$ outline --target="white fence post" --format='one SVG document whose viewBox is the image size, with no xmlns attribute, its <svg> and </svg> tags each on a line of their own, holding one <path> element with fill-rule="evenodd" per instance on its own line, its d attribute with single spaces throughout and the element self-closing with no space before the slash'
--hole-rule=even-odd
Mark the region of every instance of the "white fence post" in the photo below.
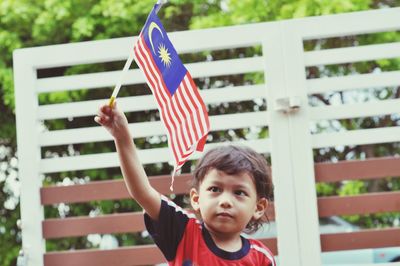
<svg viewBox="0 0 400 266">
<path fill-rule="evenodd" d="M 14 75 L 16 104 L 17 126 L 18 158 L 19 177 L 21 181 L 21 195 L 20 199 L 21 213 L 21 220 L 23 248 L 25 260 L 27 266 L 38 266 L 43 265 L 43 255 L 45 252 L 45 242 L 42 235 L 42 222 L 44 218 L 43 208 L 40 201 L 40 188 L 42 184 L 40 177 L 39 165 L 40 157 L 40 147 L 38 141 L 38 134 L 39 126 L 37 118 L 38 98 L 35 90 L 36 72 L 28 53 L 18 49 L 13 55 L 14 67 Z"/>
<path fill-rule="evenodd" d="M 298 248 L 299 239 L 296 231 L 296 211 L 295 209 L 294 186 L 292 178 L 292 171 L 290 165 L 290 148 L 288 140 L 289 138 L 289 128 L 287 116 L 281 112 L 273 112 L 274 100 L 281 98 L 286 97 L 286 91 L 283 60 L 281 60 L 282 53 L 281 42 L 281 34 L 280 28 L 276 27 L 265 37 L 269 37 L 263 43 L 263 54 L 266 61 L 265 78 L 267 90 L 267 106 L 269 110 L 269 133 L 272 140 L 271 149 L 272 172 L 274 187 L 275 215 L 277 230 L 278 241 L 277 242 L 280 261 L 280 265 L 284 265 L 299 266 L 300 251 Z"/>
<path fill-rule="evenodd" d="M 309 121 L 308 103 L 304 57 L 303 41 L 296 24 L 289 21 L 284 21 L 282 47 L 284 51 L 285 80 L 289 99 L 293 99 L 295 105 L 298 110 L 289 115 L 290 147 L 291 147 L 290 160 L 292 168 L 292 177 L 294 186 L 297 221 L 297 233 L 299 238 L 300 260 L 302 266 L 313 266 L 321 265 L 321 259 L 320 255 L 321 249 L 319 231 L 319 225 L 317 199 L 314 174 L 314 160 L 312 150 L 310 126 Z"/>
<path fill-rule="evenodd" d="M 308 126 L 309 120 L 307 113 L 307 99 L 304 67 L 302 39 L 292 27 L 290 22 L 282 22 L 273 29 L 263 43 L 263 52 L 266 63 L 265 77 L 267 86 L 269 117 L 270 124 L 269 128 L 271 139 L 271 154 L 275 192 L 275 209 L 277 225 L 279 260 L 281 266 L 321 266 L 320 251 L 320 244 L 318 226 L 318 215 L 315 190 L 311 140 Z M 294 111 L 290 109 L 290 104 L 294 106 Z M 296 111 L 297 107 L 301 108 Z"/>
</svg>

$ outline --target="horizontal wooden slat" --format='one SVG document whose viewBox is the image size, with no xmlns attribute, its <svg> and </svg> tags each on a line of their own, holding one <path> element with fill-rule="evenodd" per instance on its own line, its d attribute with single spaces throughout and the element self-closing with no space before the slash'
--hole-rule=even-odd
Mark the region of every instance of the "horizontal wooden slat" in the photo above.
<svg viewBox="0 0 400 266">
<path fill-rule="evenodd" d="M 314 168 L 316 177 L 316 182 L 334 182 L 346 180 L 380 178 L 390 176 L 400 176 L 400 158 L 394 157 L 385 157 L 383 158 L 372 158 L 364 160 L 342 161 L 334 163 L 330 162 L 316 163 Z M 113 180 L 109 181 L 97 181 L 84 184 L 65 186 L 59 186 L 45 187 L 41 188 L 41 204 L 46 205 L 61 203 L 68 203 L 85 202 L 93 200 L 109 200 L 129 198 L 126 188 L 124 184 L 123 180 Z M 170 194 L 169 185 L 171 180 L 169 175 L 155 176 L 149 178 L 152 186 L 162 194 Z M 182 194 L 188 191 L 191 174 L 184 174 L 176 177 L 174 185 L 174 194 Z"/>
<path fill-rule="evenodd" d="M 338 215 L 370 214 L 373 213 L 385 212 L 400 211 L 400 190 L 395 192 L 390 192 L 370 193 L 361 195 L 347 196 L 338 196 L 322 197 L 318 198 L 318 209 L 319 217 L 326 217 Z"/>
<path fill-rule="evenodd" d="M 143 212 L 133 212 L 129 213 L 120 213 L 110 214 L 93 217 L 84 216 L 63 218 L 59 218 L 45 219 L 42 223 L 43 238 L 48 239 L 71 237 L 86 236 L 90 234 L 107 234 L 130 233 L 141 232 L 145 230 Z M 272 203 L 268 208 L 267 214 L 269 222 L 275 221 L 274 207 Z M 190 208 L 188 211 L 191 212 Z"/>
<path fill-rule="evenodd" d="M 81 236 L 98 233 L 100 234 L 111 233 L 109 234 L 132 232 L 139 232 L 145 230 L 143 222 L 142 212 L 136 213 L 129 213 L 105 215 L 94 217 L 72 217 L 60 219 L 47 219 L 43 221 L 43 235 L 45 239 Z M 400 210 L 400 192 L 387 192 L 383 193 L 374 193 L 365 195 L 324 197 L 318 198 L 318 203 L 319 217 L 326 217 L 340 215 L 369 214 L 374 213 L 395 211 Z M 268 211 L 268 217 L 270 221 L 275 221 L 273 204 Z M 88 193 L 94 195 L 89 190 Z M 74 192 L 71 188 L 69 191 Z"/>
<path fill-rule="evenodd" d="M 139 246 L 124 247 L 110 250 L 79 250 L 73 251 L 49 252 L 44 254 L 44 266 L 75 266 L 79 265 L 92 266 L 108 266 L 112 265 L 117 266 L 150 265 L 153 265 L 158 263 L 162 263 L 166 261 L 160 250 L 154 245 L 143 245 Z"/>
<path fill-rule="evenodd" d="M 395 31 L 400 28 L 400 22 L 398 18 L 400 15 L 400 8 L 386 8 L 384 12 L 379 12 L 383 9 L 361 11 L 363 12 L 355 12 L 338 14 L 323 16 L 308 17 L 305 19 L 300 19 L 292 20 L 304 40 L 313 39 L 319 39 L 344 36 L 364 34 L 391 31 L 391 30 Z"/>
<path fill-rule="evenodd" d="M 69 237 L 86 236 L 90 234 L 109 234 L 128 233 L 141 232 L 145 230 L 143 212 L 134 212 L 130 213 L 120 213 L 103 215 L 95 217 L 82 216 L 76 217 L 61 218 L 45 219 L 42 223 L 43 238 L 47 239 L 62 238 Z M 270 223 L 275 220 L 274 213 L 274 205 L 269 206 L 267 215 Z"/>
<path fill-rule="evenodd" d="M 135 213 L 123 213 L 104 215 L 96 217 L 74 217 L 59 219 L 47 219 L 42 222 L 43 236 L 46 239 L 83 236 L 91 234 L 108 234 L 130 232 L 138 232 L 144 230 L 143 214 L 140 211 Z"/>
<path fill-rule="evenodd" d="M 321 247 L 322 251 L 328 251 L 349 250 L 358 249 L 375 248 L 392 247 L 396 247 L 400 246 L 400 228 L 383 228 L 381 229 L 374 229 L 359 231 L 360 232 L 343 233 L 327 234 L 321 235 Z"/>
<path fill-rule="evenodd" d="M 377 128 L 355 130 L 340 132 L 315 134 L 311 136 L 312 146 L 314 149 L 327 147 L 357 145 L 376 144 L 396 142 L 400 142 L 400 126 L 393 127 Z"/>
<path fill-rule="evenodd" d="M 210 104 L 244 101 L 260 98 L 265 98 L 266 90 L 264 83 L 255 85 L 233 86 L 216 89 L 200 90 L 200 93 L 205 103 Z M 80 102 L 64 103 L 44 105 L 39 106 L 38 111 L 38 116 L 40 120 L 58 119 L 63 118 L 88 116 L 92 116 L 96 114 L 98 107 L 105 103 L 109 99 L 103 99 L 101 100 L 82 101 Z M 125 112 L 134 112 L 148 110 L 154 110 L 158 109 L 154 96 L 150 94 L 150 95 L 135 96 L 118 98 L 118 107 Z"/>
<path fill-rule="evenodd" d="M 42 147 L 90 142 L 91 143 L 102 141 L 113 141 L 112 136 L 100 126 L 94 127 L 62 130 L 50 131 L 46 131 L 40 134 L 39 139 L 39 143 Z M 247 128 L 255 126 L 268 126 L 268 111 L 262 111 L 260 112 L 254 112 L 231 114 L 212 116 L 209 117 L 212 131 L 242 128 Z M 152 136 L 166 135 L 166 130 L 160 121 L 153 121 L 151 122 L 145 122 L 130 124 L 129 127 L 130 131 L 135 138 L 140 138 Z"/>
<path fill-rule="evenodd" d="M 44 93 L 64 91 L 70 91 L 84 89 L 90 89 L 110 87 L 115 86 L 121 75 L 121 70 L 116 71 L 112 71 L 84 74 L 80 74 L 64 76 L 51 77 L 38 79 L 36 83 L 36 91 L 39 93 Z M 123 85 L 134 84 L 142 84 L 146 82 L 143 73 L 138 69 L 132 69 L 127 72 L 123 79 L 122 83 Z"/>
<path fill-rule="evenodd" d="M 100 126 L 96 125 L 96 126 L 81 128 L 70 129 L 49 131 L 42 132 L 39 136 L 39 145 L 42 147 L 64 145 L 83 143 L 92 143 L 104 141 L 113 141 L 112 136 L 105 130 Z M 134 138 L 140 138 L 152 136 L 161 136 L 166 135 L 165 127 L 163 125 L 161 121 L 151 121 L 147 122 L 132 123 L 128 126 L 131 133 Z"/>
<path fill-rule="evenodd" d="M 274 256 L 278 255 L 277 243 L 277 239 L 275 238 L 267 238 L 269 239 L 264 238 L 262 239 L 257 239 L 260 241 L 270 249 L 270 250 L 274 255 Z"/>
<path fill-rule="evenodd" d="M 95 100 L 85 101 L 66 103 L 60 103 L 54 104 L 42 105 L 38 107 L 38 120 L 46 120 L 68 118 L 72 118 L 88 116 L 92 116 L 96 115 L 98 108 L 102 105 L 108 100 L 102 99 L 100 100 Z M 141 96 L 122 97 L 118 99 L 118 104 L 119 108 L 125 112 L 133 112 L 147 110 L 153 110 L 157 109 L 156 103 L 153 95 L 139 95 Z M 66 109 L 68 111 L 66 114 Z"/>
<path fill-rule="evenodd" d="M 164 262 L 164 259 L 161 253 L 155 245 L 144 245 L 142 246 L 126 247 L 109 250 L 83 250 L 55 252 L 49 252 L 44 255 L 44 259 L 45 265 L 69 266 L 82 265 L 91 266 L 89 265 L 104 266 L 113 265 L 117 266 L 130 265 L 139 265 L 154 264 Z M 365 230 L 358 232 L 327 234 L 321 235 L 321 250 L 325 252 L 332 251 L 361 249 L 372 248 L 393 247 L 400 246 L 400 228 L 388 228 L 384 229 L 379 229 Z M 276 239 L 261 239 L 261 241 L 269 247 L 273 254 L 277 255 L 277 250 Z"/>
<path fill-rule="evenodd" d="M 44 254 L 44 262 L 45 266 L 50 266 L 54 265 L 61 266 L 74 266 L 79 265 L 92 266 L 107 266 L 111 265 L 118 266 L 122 266 L 145 265 L 161 263 L 165 262 L 165 259 L 159 249 L 154 245 L 142 245 L 140 246 L 126 247 L 109 250 L 80 250 L 72 251 L 50 252 Z M 277 255 L 277 243 L 276 239 L 259 239 L 270 249 L 273 254 Z"/>
<path fill-rule="evenodd" d="M 305 82 L 308 90 L 308 94 L 327 93 L 338 91 L 342 91 L 359 89 L 374 88 L 380 88 L 385 87 L 396 86 L 400 84 L 400 71 L 388 71 L 390 72 L 373 73 L 353 75 L 344 76 L 336 77 L 327 77 L 315 79 L 309 79 Z"/>
<path fill-rule="evenodd" d="M 87 155 L 42 159 L 40 162 L 40 169 L 41 173 L 45 173 L 71 171 L 89 169 L 110 168 L 119 166 L 119 161 L 116 153 L 100 153 L 102 154 Z M 169 162 L 171 159 L 169 148 L 155 148 L 153 149 L 139 150 L 138 153 L 142 164 L 148 164 L 162 162 Z M 270 150 L 270 139 L 259 139 L 258 140 L 234 141 L 229 143 L 233 145 L 243 145 L 248 146 L 260 153 L 268 153 Z M 227 145 L 224 143 L 210 143 L 205 146 L 205 150 L 207 150 L 220 145 Z M 196 153 L 189 159 L 195 160 L 202 156 L 202 153 Z"/>
<path fill-rule="evenodd" d="M 330 162 L 316 163 L 315 166 L 315 172 L 316 182 L 335 182 L 344 180 L 363 179 L 379 178 L 391 176 L 397 177 L 400 176 L 400 157 L 384 157 L 380 158 L 371 158 L 363 160 L 340 161 L 335 163 Z"/>
<path fill-rule="evenodd" d="M 107 40 L 103 40 L 47 46 L 42 47 L 28 48 L 18 50 L 19 54 L 30 62 L 35 62 L 35 68 L 45 68 L 102 62 L 107 62 L 127 59 L 129 52 L 136 40 L 136 37 L 126 37 Z M 383 31 L 398 30 L 400 23 L 398 20 L 400 8 L 391 8 L 382 13 L 382 10 L 375 10 L 345 14 L 340 14 L 302 19 L 297 19 L 292 22 L 301 34 L 304 39 L 324 38 L 338 36 L 343 36 Z M 208 50 L 227 49 L 239 47 L 245 47 L 257 45 L 261 43 L 267 34 L 269 29 L 273 29 L 280 22 L 269 22 L 267 23 L 261 23 L 208 29 L 184 31 L 180 32 L 172 32 L 168 34 L 178 53 L 188 53 Z M 224 33 L 224 37 L 219 36 L 222 30 Z M 315 25 L 325 25 L 322 27 L 315 27 Z M 337 21 L 343 22 L 338 25 Z M 364 26 L 368 23 L 368 27 Z"/>
<path fill-rule="evenodd" d="M 310 107 L 309 109 L 310 119 L 315 120 L 323 120 L 340 119 L 362 117 L 378 116 L 392 114 L 396 114 L 400 113 L 400 99 L 389 99 L 391 100 L 373 101 L 365 103 L 350 104 L 329 106 L 315 107 Z"/>
<path fill-rule="evenodd" d="M 95 200 L 109 200 L 124 199 L 131 198 L 126 188 L 124 181 L 121 178 L 120 180 L 100 181 L 96 181 L 85 184 L 72 185 L 68 186 L 59 186 L 45 187 L 41 188 L 41 204 L 46 205 L 62 203 L 70 203 L 87 202 Z M 171 177 L 170 175 L 164 175 L 160 176 L 153 176 L 148 178 L 151 184 L 156 190 L 162 194 L 167 195 L 171 193 L 170 189 Z M 173 194 L 183 194 L 189 192 L 190 182 L 193 175 L 190 174 L 175 175 L 174 188 Z"/>
<path fill-rule="evenodd" d="M 20 56 L 27 59 L 36 68 L 46 68 L 84 64 L 101 63 L 115 61 L 125 61 L 132 50 L 132 46 L 136 41 L 136 37 L 128 37 L 124 38 L 117 38 L 106 40 L 102 40 L 64 44 L 40 47 L 20 49 L 17 51 Z M 265 35 L 259 33 L 264 32 L 273 27 L 277 23 L 261 23 L 250 25 L 242 25 L 227 27 L 167 33 L 170 39 L 179 54 L 186 53 L 195 53 L 203 51 L 247 47 L 261 44 Z M 224 37 L 221 39 L 221 29 L 224 33 Z"/>
<path fill-rule="evenodd" d="M 103 40 L 30 48 L 21 49 L 17 51 L 24 58 L 30 62 L 35 62 L 35 68 L 44 68 L 112 61 L 122 60 L 126 60 L 136 38 L 131 37 Z M 382 10 L 375 10 L 346 14 L 340 14 L 318 17 L 294 20 L 293 23 L 301 34 L 304 39 L 310 39 L 368 33 L 383 31 L 398 30 L 400 22 L 398 20 L 400 8 L 391 8 L 382 13 Z M 226 49 L 258 45 L 262 42 L 269 30 L 274 28 L 280 22 L 269 22 L 229 27 L 225 27 L 177 32 L 172 32 L 168 34 L 178 53 L 188 53 L 209 50 Z M 224 33 L 224 37 L 219 36 L 222 30 Z M 325 25 L 322 27 L 315 27 L 315 25 Z M 343 22 L 338 25 L 337 21 Z M 368 23 L 368 27 L 364 26 Z"/>
<path fill-rule="evenodd" d="M 377 44 L 361 46 L 341 48 L 338 48 L 322 50 L 306 52 L 305 55 L 305 67 L 323 65 L 338 64 L 354 62 L 375 60 L 400 57 L 400 42 L 396 43 Z"/>
<path fill-rule="evenodd" d="M 120 71 L 113 71 L 109 72 L 105 72 L 56 77 L 54 77 L 39 79 L 36 84 L 36 89 L 39 93 L 76 90 L 81 89 L 89 89 L 109 87 L 114 86 L 120 77 L 121 73 Z M 247 58 L 230 59 L 222 60 L 201 62 L 184 64 L 185 66 L 191 74 L 193 78 L 206 77 L 211 77 L 225 75 L 234 75 L 255 72 L 259 72 L 264 70 L 263 59 L 262 57 L 249 57 Z M 122 85 L 141 84 L 146 82 L 141 70 L 137 69 L 133 69 L 128 71 L 123 81 Z"/>
</svg>

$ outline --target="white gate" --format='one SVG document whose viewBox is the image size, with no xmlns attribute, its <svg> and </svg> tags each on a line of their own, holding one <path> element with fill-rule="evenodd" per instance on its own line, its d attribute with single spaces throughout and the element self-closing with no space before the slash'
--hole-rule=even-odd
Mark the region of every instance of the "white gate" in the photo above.
<svg viewBox="0 0 400 266">
<path fill-rule="evenodd" d="M 400 141 L 400 127 L 395 127 L 311 135 L 309 121 L 400 113 L 400 100 L 344 106 L 311 107 L 308 102 L 308 94 L 363 88 L 400 85 L 400 71 L 306 80 L 306 67 L 400 57 L 400 42 L 306 52 L 303 47 L 303 42 L 308 40 L 396 30 L 400 29 L 400 8 L 380 10 L 239 26 L 171 33 L 170 38 L 179 53 L 189 53 L 262 46 L 262 56 L 230 58 L 224 60 L 196 62 L 185 64 L 195 79 L 251 73 L 263 73 L 265 82 L 261 84 L 249 84 L 201 90 L 201 94 L 207 105 L 244 101 L 267 101 L 267 110 L 233 114 L 216 115 L 210 117 L 212 131 L 242 128 L 252 128 L 269 127 L 269 137 L 243 140 L 239 142 L 252 147 L 261 153 L 271 154 L 275 192 L 275 210 L 277 226 L 279 259 L 281 266 L 319 266 L 321 248 L 318 227 L 318 214 L 314 175 L 313 148 L 341 145 L 354 145 Z M 54 157 L 40 154 L 46 147 L 110 141 L 112 137 L 100 127 L 92 125 L 83 128 L 47 131 L 43 125 L 46 120 L 71 119 L 94 116 L 98 106 L 107 100 L 90 100 L 40 105 L 39 96 L 43 94 L 64 91 L 100 89 L 109 90 L 116 82 L 120 71 L 92 73 L 44 78 L 37 78 L 37 70 L 77 65 L 105 63 L 126 60 L 135 38 L 120 38 L 108 40 L 66 44 L 17 50 L 14 54 L 14 67 L 18 142 L 19 172 L 21 180 L 21 205 L 23 249 L 27 255 L 28 265 L 44 265 L 45 243 L 42 225 L 45 221 L 41 196 L 43 177 L 47 174 L 68 171 L 115 167 L 119 165 L 116 153 L 76 154 Z M 126 112 L 132 112 L 157 109 L 151 94 L 119 98 L 119 106 Z M 164 131 L 159 120 L 129 124 L 134 136 L 139 138 L 163 135 Z M 170 161 L 170 156 L 167 148 L 152 148 L 139 151 L 142 164 L 148 164 Z M 134 69 L 128 74 L 124 84 L 141 84 L 146 81 L 138 69 Z M 219 143 L 206 144 L 207 149 Z"/>
</svg>

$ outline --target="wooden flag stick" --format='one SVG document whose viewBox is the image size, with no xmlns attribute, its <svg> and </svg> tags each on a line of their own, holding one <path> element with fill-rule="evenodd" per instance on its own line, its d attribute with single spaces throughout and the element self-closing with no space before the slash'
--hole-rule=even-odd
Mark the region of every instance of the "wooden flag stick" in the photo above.
<svg viewBox="0 0 400 266">
<path fill-rule="evenodd" d="M 114 89 L 109 101 L 109 106 L 112 107 L 117 96 L 121 87 L 122 82 L 134 58 L 134 54 L 133 50 L 132 50 L 125 64 L 121 74 Z"/>
<path fill-rule="evenodd" d="M 112 107 L 115 101 L 121 87 L 122 83 L 127 71 L 128 71 L 131 64 L 134 58 L 134 52 L 132 51 L 129 56 L 129 57 L 126 62 L 118 81 L 117 82 L 112 94 L 109 100 L 109 106 Z M 156 11 L 158 12 L 162 5 L 168 2 L 167 0 L 158 0 L 157 3 L 158 4 L 159 4 L 158 8 Z"/>
</svg>

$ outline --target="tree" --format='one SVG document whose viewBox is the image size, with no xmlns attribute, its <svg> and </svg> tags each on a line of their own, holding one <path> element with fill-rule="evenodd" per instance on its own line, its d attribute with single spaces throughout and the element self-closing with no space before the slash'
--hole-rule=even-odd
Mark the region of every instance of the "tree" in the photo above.
<svg viewBox="0 0 400 266">
<path fill-rule="evenodd" d="M 17 222 L 19 218 L 17 157 L 15 120 L 14 113 L 15 107 L 13 87 L 12 52 L 17 48 L 112 38 L 137 35 L 155 1 L 145 0 L 136 1 L 132 0 L 90 0 L 84 1 L 70 0 L 60 1 L 48 0 L 28 1 L 0 0 L 0 83 L 0 201 L 2 205 L 0 223 L 0 265 L 14 265 L 21 241 Z M 288 19 L 298 17 L 321 15 L 388 7 L 400 6 L 400 0 L 300 0 L 271 1 L 259 0 L 210 0 L 206 1 L 194 0 L 172 0 L 159 13 L 168 31 L 203 28 Z M 349 147 L 343 151 L 332 149 L 315 151 L 316 161 L 359 157 L 366 156 L 391 155 L 399 152 L 397 145 L 384 145 L 379 147 Z M 89 205 L 73 205 L 62 208 L 46 208 L 46 217 L 58 217 L 62 215 L 85 215 L 92 211 L 109 212 L 113 210 L 125 210 L 139 207 L 130 201 L 115 202 L 100 202 Z M 381 60 L 381 61 L 341 66 L 334 66 L 321 69 L 310 68 L 307 73 L 309 77 L 343 74 L 353 71 L 364 73 L 372 71 L 377 68 L 388 70 L 399 69 L 399 60 Z M 400 40 L 398 31 L 376 35 L 358 36 L 351 38 L 335 38 L 305 43 L 306 49 L 325 48 L 364 43 Z M 317 125 L 316 130 L 323 130 L 336 126 L 348 129 L 398 124 L 398 118 L 381 117 L 353 119 Z M 44 185 L 60 182 L 79 182 L 80 178 L 91 177 L 97 179 L 120 178 L 119 170 L 111 169 L 106 171 L 87 171 L 45 176 Z M 379 182 L 350 183 L 344 184 L 318 184 L 318 194 L 341 194 L 358 193 L 364 190 L 373 190 L 380 186 Z M 106 98 L 110 95 L 103 92 L 82 90 L 74 92 L 44 94 L 40 96 L 41 103 L 52 102 L 63 102 L 85 98 Z M 263 80 L 258 74 L 237 77 L 221 77 L 197 80 L 198 84 L 202 89 L 217 86 L 247 82 L 259 82 Z M 242 53 L 248 56 L 260 53 L 260 49 L 256 48 L 237 49 L 206 54 L 187 55 L 183 60 L 203 59 L 210 55 L 214 60 Z M 90 151 L 94 149 L 109 150 L 113 148 L 106 142 L 103 146 L 85 145 L 75 145 L 71 147 L 51 147 L 48 152 L 58 154 Z M 92 243 L 83 238 L 48 242 L 48 250 L 75 247 L 86 247 Z M 93 66 L 77 66 L 39 71 L 38 75 L 42 77 L 64 74 L 83 73 Z M 72 128 L 92 121 L 86 118 L 72 121 L 54 121 L 46 122 L 45 126 L 51 129 Z M 396 215 L 388 215 L 393 218 L 381 217 L 350 217 L 354 221 L 368 226 L 377 221 L 381 223 L 390 223 Z M 382 91 L 369 93 L 365 96 L 383 99 L 399 97 L 399 88 L 388 88 Z M 217 113 L 234 111 L 238 108 L 247 109 L 253 108 L 254 104 L 244 103 L 240 105 L 220 106 L 210 106 L 210 112 Z M 246 138 L 248 133 L 244 130 L 235 130 L 229 133 L 223 132 L 213 132 L 213 138 L 220 139 Z M 312 101 L 316 104 L 328 104 L 338 97 L 338 93 L 327 95 L 314 95 Z M 399 190 L 399 180 L 389 177 L 383 184 L 385 190 Z M 155 112 L 144 112 L 139 116 L 130 115 L 129 120 L 141 119 L 146 120 L 157 119 Z M 139 236 L 132 237 L 127 235 L 118 237 L 121 243 L 132 243 L 143 241 Z M 155 174 L 169 171 L 167 165 L 149 167 L 148 172 Z M 97 70 L 122 69 L 121 62 L 100 66 L 96 66 Z M 148 93 L 145 89 L 134 87 L 122 93 Z M 145 139 L 140 139 L 137 144 L 144 147 L 150 143 Z M 268 134 L 267 129 L 261 129 L 259 135 Z M 165 141 L 161 140 L 152 145 L 165 145 Z M 344 94 L 339 92 L 339 98 L 346 100 Z M 266 108 L 265 103 L 260 103 L 258 108 Z"/>
</svg>

